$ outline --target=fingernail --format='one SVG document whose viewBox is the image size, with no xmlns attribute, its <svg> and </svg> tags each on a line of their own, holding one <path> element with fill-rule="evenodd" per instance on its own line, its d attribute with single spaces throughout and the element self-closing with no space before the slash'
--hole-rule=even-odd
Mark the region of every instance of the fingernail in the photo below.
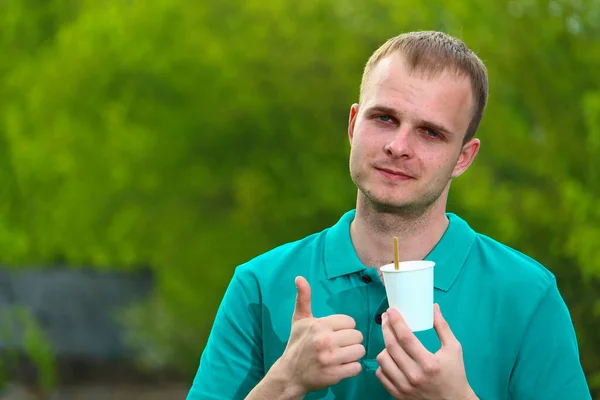
<svg viewBox="0 0 600 400">
<path fill-rule="evenodd" d="M 385 322 L 386 322 L 388 317 L 387 316 L 387 312 L 384 312 L 382 315 L 382 321 Z"/>
</svg>

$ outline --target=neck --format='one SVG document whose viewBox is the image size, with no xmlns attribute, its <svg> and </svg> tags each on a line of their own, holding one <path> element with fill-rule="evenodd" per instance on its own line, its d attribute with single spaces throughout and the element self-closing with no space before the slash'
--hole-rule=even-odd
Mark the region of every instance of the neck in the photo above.
<svg viewBox="0 0 600 400">
<path fill-rule="evenodd" d="M 426 257 L 439 241 L 448 227 L 449 221 L 445 213 L 445 203 L 442 198 L 430 207 L 419 213 L 400 210 L 380 210 L 370 203 L 359 193 L 356 210 L 356 216 L 350 227 L 351 238 L 359 259 L 366 265 L 372 267 L 378 267 L 393 262 L 394 258 L 393 247 L 393 236 L 398 238 L 399 261 L 420 260 Z"/>
</svg>

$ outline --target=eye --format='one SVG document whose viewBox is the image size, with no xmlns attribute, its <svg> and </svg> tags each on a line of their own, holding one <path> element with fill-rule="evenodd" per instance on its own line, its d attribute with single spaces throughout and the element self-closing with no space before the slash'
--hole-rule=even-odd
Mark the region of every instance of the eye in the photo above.
<svg viewBox="0 0 600 400">
<path fill-rule="evenodd" d="M 436 131 L 432 129 L 427 128 L 423 128 L 422 130 L 428 138 L 434 139 L 438 139 L 441 138 L 441 135 Z"/>
<path fill-rule="evenodd" d="M 393 118 L 391 116 L 387 115 L 382 115 L 378 116 L 378 119 L 383 122 L 390 123 L 388 122 L 393 122 Z"/>
</svg>

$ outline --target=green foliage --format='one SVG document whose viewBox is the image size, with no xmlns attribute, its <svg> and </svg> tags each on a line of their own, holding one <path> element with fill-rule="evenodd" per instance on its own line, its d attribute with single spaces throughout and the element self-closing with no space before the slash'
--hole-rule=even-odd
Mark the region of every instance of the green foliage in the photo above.
<svg viewBox="0 0 600 400">
<path fill-rule="evenodd" d="M 37 385 L 44 393 L 49 393 L 56 388 L 57 378 L 56 356 L 49 342 L 34 316 L 23 306 L 17 306 L 10 308 L 4 308 L 0 314 L 0 342 L 5 346 L 5 354 L 0 359 L 0 390 L 11 380 L 16 378 L 12 374 L 15 367 L 21 362 L 20 353 L 25 356 L 25 361 L 33 365 L 36 370 Z"/>
<path fill-rule="evenodd" d="M 556 274 L 577 326 L 584 365 L 594 389 L 600 390 L 600 300 L 600 220 L 598 166 L 600 158 L 600 52 L 595 44 L 600 36 L 600 5 L 593 2 L 542 1 L 478 2 L 474 1 L 362 2 L 356 0 L 296 2 L 150 0 L 142 2 L 3 1 L 0 6 L 0 91 L 0 246 L 3 262 L 18 266 L 33 262 L 93 265 L 100 269 L 129 269 L 148 264 L 155 268 L 160 286 L 155 300 L 128 311 L 132 342 L 147 365 L 173 365 L 193 373 L 224 288 L 236 265 L 271 247 L 321 229 L 333 223 L 342 212 L 354 206 L 355 190 L 348 176 L 346 127 L 350 103 L 356 101 L 362 68 L 370 53 L 387 38 L 405 30 L 442 29 L 463 39 L 487 62 L 491 86 L 489 106 L 479 133 L 483 147 L 473 167 L 454 183 L 450 205 L 476 228 L 538 259 Z"/>
<path fill-rule="evenodd" d="M 56 360 L 54 352 L 45 335 L 42 329 L 37 322 L 26 309 L 20 307 L 15 310 L 18 322 L 23 328 L 23 334 L 22 338 L 24 351 L 30 360 L 37 369 L 39 387 L 45 391 L 48 392 L 56 387 Z"/>
</svg>

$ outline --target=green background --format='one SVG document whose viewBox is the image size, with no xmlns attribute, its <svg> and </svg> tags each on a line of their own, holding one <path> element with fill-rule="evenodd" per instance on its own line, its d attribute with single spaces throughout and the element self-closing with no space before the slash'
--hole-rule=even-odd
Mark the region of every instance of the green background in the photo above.
<svg viewBox="0 0 600 400">
<path fill-rule="evenodd" d="M 371 52 L 390 37 L 409 30 L 439 29 L 463 39 L 488 65 L 491 98 L 479 132 L 482 148 L 473 166 L 452 185 L 449 209 L 467 219 L 474 228 L 534 257 L 554 272 L 573 316 L 580 342 L 582 361 L 592 389 L 600 390 L 600 144 L 600 1 L 399 1 L 318 0 L 295 2 L 281 0 L 207 1 L 159 0 L 109 2 L 54 0 L 3 0 L 0 7 L 0 263 L 16 270 L 35 264 L 91 265 L 98 270 L 130 271 L 149 265 L 157 276 L 157 291 L 152 300 L 128 309 L 125 327 L 140 366 L 147 368 L 175 368 L 191 380 L 223 291 L 236 265 L 272 247 L 325 228 L 354 206 L 356 191 L 349 177 L 347 123 L 350 104 L 357 100 L 362 69 Z"/>
</svg>

